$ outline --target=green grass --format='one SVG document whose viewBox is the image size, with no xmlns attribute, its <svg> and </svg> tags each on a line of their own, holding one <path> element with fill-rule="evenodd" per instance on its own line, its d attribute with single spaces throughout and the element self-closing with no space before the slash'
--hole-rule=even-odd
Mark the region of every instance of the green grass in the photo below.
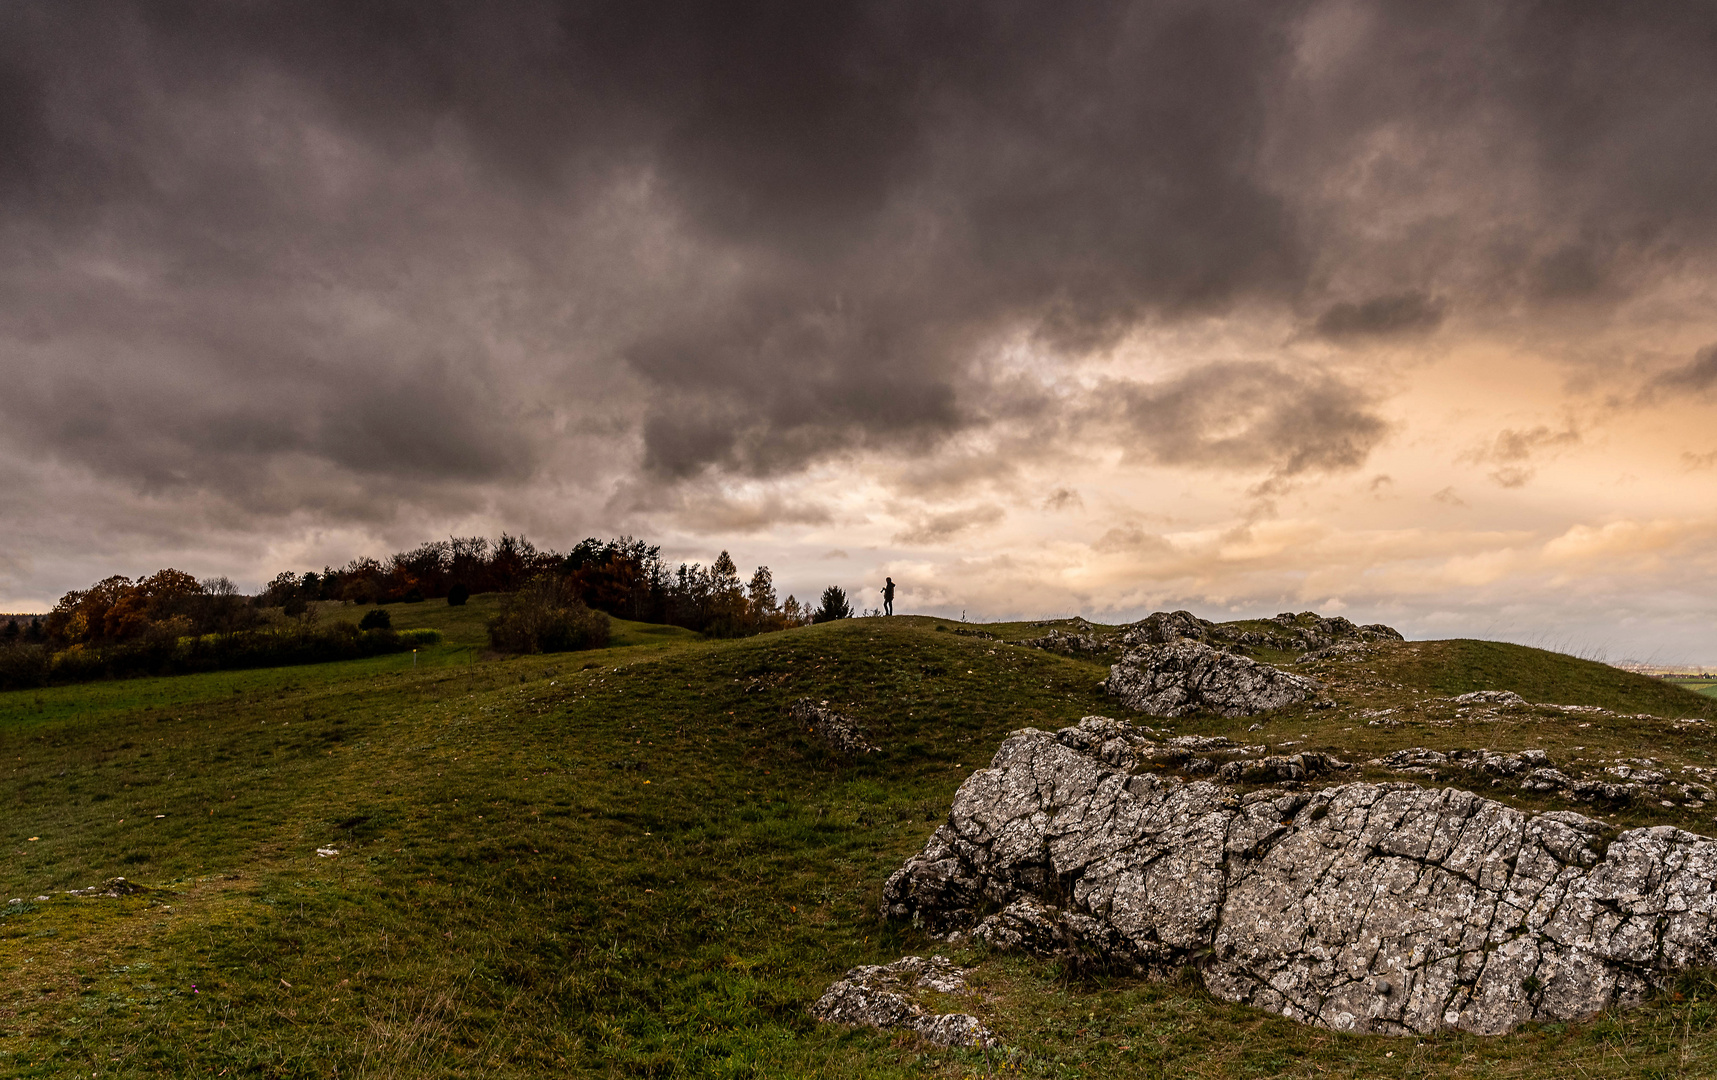
<svg viewBox="0 0 1717 1080">
<path fill-rule="evenodd" d="M 1717 697 L 1717 679 L 1678 679 L 1665 681 L 1708 697 Z"/>
<path fill-rule="evenodd" d="M 1094 688 L 1102 667 L 934 629 L 930 619 L 853 620 L 730 643 L 617 622 L 615 649 L 510 660 L 484 659 L 481 631 L 492 597 L 467 605 L 389 605 L 396 627 L 433 626 L 446 640 L 421 653 L 337 664 L 86 685 L 0 695 L 1 900 L 56 893 L 122 875 L 166 890 L 134 899 L 27 902 L 0 913 L 0 1076 L 983 1076 L 1450 1076 L 1693 1076 L 1717 1073 L 1712 984 L 1694 975 L 1643 1009 L 1491 1039 L 1452 1035 L 1421 1040 L 1333 1035 L 1216 1001 L 1192 985 L 1072 979 L 1047 961 L 955 951 L 978 968 L 982 1014 L 1015 1051 L 1007 1058 L 935 1049 L 903 1036 L 816 1026 L 805 1009 L 846 967 L 946 948 L 875 913 L 882 882 L 942 821 L 955 788 L 1018 726 L 1056 727 L 1114 707 Z M 1537 651 L 1455 642 L 1403 645 L 1360 672 L 1327 676 L 1344 710 L 1288 710 L 1248 737 L 1324 743 L 1345 754 L 1440 739 L 1508 748 L 1560 738 L 1555 721 L 1373 729 L 1349 713 L 1492 681 L 1537 700 L 1683 715 L 1717 713 L 1717 703 L 1660 682 Z M 784 715 L 799 695 L 825 700 L 865 721 L 884 752 L 852 763 L 828 757 Z M 1652 743 L 1656 753 L 1708 760 L 1709 736 L 1659 721 L 1615 721 L 1573 731 L 1593 752 Z M 1245 733 L 1245 721 L 1199 720 L 1179 730 Z M 1628 820 L 1698 824 L 1645 808 Z"/>
</svg>

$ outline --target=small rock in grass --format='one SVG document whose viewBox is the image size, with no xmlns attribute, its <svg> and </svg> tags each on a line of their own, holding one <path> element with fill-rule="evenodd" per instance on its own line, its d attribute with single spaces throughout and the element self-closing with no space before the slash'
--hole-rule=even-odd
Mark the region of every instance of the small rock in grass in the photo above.
<svg viewBox="0 0 1717 1080">
<path fill-rule="evenodd" d="M 877 748 L 866 741 L 862 727 L 851 718 L 838 713 L 807 698 L 800 698 L 791 705 L 791 718 L 817 736 L 837 753 L 847 756 L 877 752 Z"/>
<path fill-rule="evenodd" d="M 908 956 L 887 965 L 868 965 L 851 969 L 810 1008 L 811 1016 L 823 1021 L 884 1029 L 912 1030 L 930 1042 L 953 1047 L 981 1047 L 995 1045 L 994 1037 L 977 1018 L 965 1013 L 937 1014 L 912 999 L 911 993 L 922 989 L 946 994 L 967 993 L 965 978 L 967 971 L 941 956 L 928 957 Z"/>
</svg>

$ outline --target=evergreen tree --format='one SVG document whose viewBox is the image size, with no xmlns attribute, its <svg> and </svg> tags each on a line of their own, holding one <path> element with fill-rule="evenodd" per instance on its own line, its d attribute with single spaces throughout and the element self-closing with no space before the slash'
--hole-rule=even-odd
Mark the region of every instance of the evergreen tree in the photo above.
<svg viewBox="0 0 1717 1080">
<path fill-rule="evenodd" d="M 781 616 L 771 572 L 767 566 L 759 566 L 754 573 L 747 588 L 750 619 L 754 631 L 759 632 L 780 628 Z"/>
<path fill-rule="evenodd" d="M 852 617 L 852 611 L 844 590 L 837 586 L 832 585 L 824 590 L 821 597 L 821 605 L 812 618 L 812 622 L 819 623 Z"/>
</svg>

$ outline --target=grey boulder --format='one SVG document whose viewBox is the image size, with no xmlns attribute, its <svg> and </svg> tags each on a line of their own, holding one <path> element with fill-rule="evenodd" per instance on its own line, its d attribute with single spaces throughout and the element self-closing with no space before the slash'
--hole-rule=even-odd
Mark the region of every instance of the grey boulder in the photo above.
<svg viewBox="0 0 1717 1080">
<path fill-rule="evenodd" d="M 1314 680 L 1188 639 L 1171 643 L 1130 649 L 1112 668 L 1105 685 L 1108 693 L 1130 709 L 1157 716 L 1177 717 L 1207 711 L 1226 717 L 1250 716 L 1314 697 L 1321 685 Z"/>
</svg>

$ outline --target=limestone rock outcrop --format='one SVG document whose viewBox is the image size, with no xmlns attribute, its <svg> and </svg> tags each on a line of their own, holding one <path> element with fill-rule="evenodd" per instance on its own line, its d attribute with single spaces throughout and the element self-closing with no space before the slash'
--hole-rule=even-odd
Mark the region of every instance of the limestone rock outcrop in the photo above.
<svg viewBox="0 0 1717 1080">
<path fill-rule="evenodd" d="M 1127 707 L 1150 715 L 1176 717 L 1206 711 L 1226 717 L 1254 715 L 1314 697 L 1321 685 L 1308 677 L 1289 673 L 1246 657 L 1224 652 L 1194 640 L 1184 639 L 1161 645 L 1147 645 L 1129 649 L 1113 667 L 1105 685 L 1108 692 Z"/>
<path fill-rule="evenodd" d="M 1249 649 L 1267 649 L 1282 652 L 1321 652 L 1320 659 L 1347 654 L 1373 643 L 1402 641 L 1402 634 L 1383 624 L 1357 625 L 1340 616 L 1326 618 L 1309 611 L 1298 615 L 1288 613 L 1251 623 L 1214 623 L 1184 611 L 1156 612 L 1115 631 L 1105 632 L 1082 618 L 1037 622 L 1036 627 L 1055 627 L 1045 634 L 1013 643 L 1071 656 L 1092 657 L 1127 649 L 1189 641 L 1240 654 Z"/>
<path fill-rule="evenodd" d="M 1170 644 L 1182 640 L 1207 641 L 1217 629 L 1216 625 L 1184 611 L 1169 612 L 1155 612 L 1127 628 L 1122 637 L 1122 644 L 1129 647 L 1148 645 Z"/>
<path fill-rule="evenodd" d="M 1569 1020 L 1642 997 L 1654 980 L 1684 966 L 1717 963 L 1717 841 L 1664 826 L 1615 833 L 1602 823 L 1572 812 L 1527 813 L 1465 791 L 1403 783 L 1348 783 L 1316 790 L 1267 788 L 1243 794 L 1218 783 L 1130 773 L 1144 739 L 1113 719 L 1089 718 L 1056 734 L 1026 728 L 1006 739 L 989 768 L 975 773 L 959 788 L 947 823 L 885 884 L 884 913 L 947 935 L 971 934 L 998 947 L 1065 954 L 1146 974 L 1196 966 L 1212 994 L 1332 1029 L 1406 1034 L 1449 1029 L 1498 1034 L 1528 1020 Z"/>
<path fill-rule="evenodd" d="M 953 1047 L 980 1047 L 994 1044 L 994 1037 L 975 1017 L 964 1013 L 937 1013 L 913 999 L 918 992 L 928 990 L 943 994 L 959 994 L 968 991 L 964 978 L 967 972 L 942 956 L 923 957 L 909 956 L 886 965 L 868 965 L 852 969 L 826 991 L 810 1010 L 813 1017 L 827 1022 L 913 1031 L 931 1042 Z"/>
</svg>

